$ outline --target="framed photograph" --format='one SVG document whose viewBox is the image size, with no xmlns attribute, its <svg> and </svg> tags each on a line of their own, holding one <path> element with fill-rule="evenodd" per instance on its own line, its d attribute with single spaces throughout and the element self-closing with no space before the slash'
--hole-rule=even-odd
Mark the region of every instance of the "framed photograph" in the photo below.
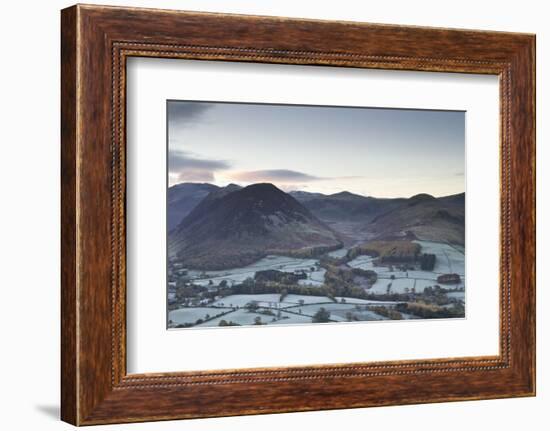
<svg viewBox="0 0 550 431">
<path fill-rule="evenodd" d="M 528 396 L 535 395 L 535 35 L 81 5 L 62 10 L 62 401 L 62 420 L 82 425 Z"/>
<path fill-rule="evenodd" d="M 168 329 L 236 326 L 328 323 L 465 317 L 465 112 L 455 111 L 189 101 L 169 100 L 167 106 L 168 135 L 167 260 Z"/>
</svg>

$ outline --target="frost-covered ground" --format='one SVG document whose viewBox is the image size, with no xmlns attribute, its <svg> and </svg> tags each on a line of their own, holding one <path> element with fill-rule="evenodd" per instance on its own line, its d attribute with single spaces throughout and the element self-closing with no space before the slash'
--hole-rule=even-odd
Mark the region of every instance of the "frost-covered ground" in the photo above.
<svg viewBox="0 0 550 431">
<path fill-rule="evenodd" d="M 336 297 L 338 303 L 342 303 L 342 298 L 344 301 L 344 303 L 351 304 L 359 304 L 363 305 L 367 304 L 376 305 L 391 305 L 396 303 L 392 301 L 381 301 L 362 299 L 358 298 L 340 297 Z"/>
<path fill-rule="evenodd" d="M 436 263 L 433 271 L 424 271 L 420 270 L 406 271 L 390 271 L 390 267 L 386 266 L 374 266 L 375 257 L 363 255 L 357 257 L 348 263 L 349 267 L 376 271 L 378 274 L 378 280 L 368 291 L 373 293 L 382 294 L 387 293 L 388 285 L 391 283 L 390 292 L 395 293 L 402 293 L 413 288 L 418 292 L 422 292 L 425 287 L 434 286 L 437 282 L 437 277 L 442 274 L 455 273 L 459 274 L 462 279 L 462 283 L 455 285 L 445 285 L 452 288 L 464 287 L 465 263 L 464 253 L 459 249 L 448 244 L 429 241 L 413 241 L 421 245 L 421 253 L 428 253 L 436 255 Z"/>
<path fill-rule="evenodd" d="M 260 306 L 271 306 L 275 307 L 279 302 L 280 294 L 260 294 L 248 295 L 242 294 L 244 295 L 231 295 L 220 299 L 212 303 L 217 306 L 236 307 L 243 307 L 252 301 L 256 301 Z"/>
<path fill-rule="evenodd" d="M 241 294 L 239 295 L 230 295 L 214 302 L 213 305 L 223 307 L 243 307 L 247 304 L 253 301 L 260 307 L 279 308 L 284 308 L 299 305 L 302 300 L 304 304 L 319 303 L 325 303 L 332 302 L 327 296 L 315 296 L 288 294 L 281 303 L 280 298 L 280 294 Z M 347 298 L 352 302 L 353 298 Z"/>
<path fill-rule="evenodd" d="M 260 317 L 264 323 L 269 316 L 265 316 L 257 313 L 252 313 L 245 309 L 240 309 L 224 315 L 212 320 L 203 323 L 196 326 L 200 327 L 204 327 L 219 326 L 219 322 L 222 320 L 226 320 L 228 322 L 232 321 L 233 322 L 240 325 L 253 325 L 256 317 Z"/>
<path fill-rule="evenodd" d="M 311 323 L 311 317 L 309 316 L 300 315 L 292 313 L 284 312 L 284 310 L 281 314 L 284 318 L 275 322 L 278 324 L 294 324 L 307 323 Z"/>
<path fill-rule="evenodd" d="M 328 302 L 323 304 L 296 305 L 287 309 L 281 309 L 276 311 L 272 310 L 276 315 L 273 316 L 255 312 L 251 312 L 244 308 L 234 310 L 199 324 L 195 327 L 218 327 L 220 322 L 223 320 L 241 325 L 254 325 L 255 321 L 259 317 L 262 324 L 272 325 L 291 324 L 303 324 L 312 323 L 313 316 L 321 307 L 330 312 L 330 321 L 337 322 L 343 322 L 348 321 L 348 314 L 351 313 L 356 320 L 362 321 L 387 320 L 387 318 L 365 308 L 365 306 L 351 303 L 340 303 Z M 176 324 L 183 323 L 193 323 L 199 318 L 204 318 L 203 312 L 198 312 L 184 313 L 193 309 L 180 309 L 177 320 L 172 319 Z"/>
<path fill-rule="evenodd" d="M 321 278 L 320 270 L 316 266 L 318 259 L 304 259 L 281 256 L 270 255 L 250 265 L 241 268 L 237 268 L 215 271 L 189 271 L 189 275 L 193 280 L 194 284 L 205 286 L 209 285 L 211 280 L 213 285 L 218 286 L 222 280 L 226 280 L 229 285 L 240 283 L 249 278 L 253 278 L 257 271 L 268 270 L 276 270 L 286 272 L 305 271 L 309 273 L 313 269 L 317 274 L 312 277 L 311 284 L 313 284 Z M 324 272 L 322 272 L 322 276 L 324 279 Z"/>
<path fill-rule="evenodd" d="M 331 321 L 347 321 L 347 313 L 351 312 L 358 320 L 385 320 L 386 318 L 366 309 L 366 305 L 377 305 L 394 306 L 396 302 L 386 301 L 377 301 L 343 297 L 338 297 L 336 303 L 326 296 L 287 295 L 281 303 L 279 294 L 260 294 L 258 295 L 232 295 L 215 302 L 216 307 L 196 307 L 182 308 L 169 312 L 169 318 L 174 325 L 183 324 L 193 324 L 199 319 L 205 320 L 207 315 L 211 318 L 196 327 L 218 327 L 221 320 L 232 321 L 240 325 L 253 325 L 255 318 L 259 316 L 263 324 L 288 324 L 311 323 L 313 315 L 322 307 L 331 313 Z M 252 301 L 256 302 L 261 309 L 269 310 L 276 314 L 273 316 L 248 311 L 244 306 Z M 282 318 L 276 318 L 280 312 Z"/>
<path fill-rule="evenodd" d="M 245 309 L 240 309 L 198 325 L 196 327 L 218 327 L 221 320 L 225 320 L 227 322 L 232 322 L 241 325 L 254 325 L 256 317 L 260 317 L 262 324 L 272 325 L 275 324 L 279 325 L 286 324 L 298 324 L 311 323 L 311 316 L 297 314 L 281 311 L 280 314 L 280 318 L 259 313 L 250 312 Z"/>
<path fill-rule="evenodd" d="M 324 302 L 329 302 L 330 300 L 328 297 L 324 296 L 310 296 L 302 295 L 288 294 L 283 300 L 287 303 L 299 304 L 301 299 L 304 303 L 304 304 Z"/>
<path fill-rule="evenodd" d="M 310 285 L 319 286 L 323 284 L 326 271 L 327 270 L 321 267 L 314 271 L 310 272 L 307 273 L 308 278 L 304 279 L 298 280 L 298 283 L 302 285 Z"/>
<path fill-rule="evenodd" d="M 433 272 L 440 274 L 447 273 L 456 273 L 464 277 L 465 273 L 465 257 L 464 252 L 457 247 L 452 246 L 448 244 L 436 242 L 415 240 L 416 243 L 420 244 L 422 253 L 436 254 L 436 264 Z"/>
<path fill-rule="evenodd" d="M 347 255 L 348 249 L 346 248 L 340 248 L 342 249 L 335 250 L 328 253 L 329 256 L 335 258 L 341 258 Z"/>
<path fill-rule="evenodd" d="M 283 309 L 289 307 L 299 306 L 302 300 L 304 305 L 313 304 L 335 304 L 332 300 L 325 296 L 313 296 L 288 294 L 281 303 L 279 294 L 243 294 L 239 295 L 232 295 L 219 299 L 212 304 L 219 307 L 243 307 L 254 300 L 259 307 L 279 308 Z M 357 304 L 392 305 L 396 302 L 386 301 L 379 301 L 345 297 L 337 297 L 338 305 L 346 306 L 346 304 L 351 305 Z"/>
<path fill-rule="evenodd" d="M 201 324 L 197 325 L 197 327 L 204 327 L 219 326 L 219 322 L 222 320 L 226 320 L 226 322 L 233 322 L 240 325 L 253 325 L 256 317 L 260 317 L 264 324 L 270 316 L 267 316 L 256 313 L 250 312 L 245 309 L 240 309 L 232 312 L 219 317 L 215 319 L 210 320 Z"/>
<path fill-rule="evenodd" d="M 353 298 L 337 298 L 337 304 L 325 296 L 311 296 L 288 294 L 281 303 L 279 294 L 256 294 L 252 295 L 232 295 L 219 299 L 213 303 L 213 307 L 197 307 L 183 308 L 169 312 L 169 318 L 175 324 L 195 323 L 199 319 L 205 319 L 207 314 L 211 317 L 221 315 L 204 323 L 199 326 L 217 326 L 222 319 L 244 325 L 253 324 L 256 317 L 260 316 L 264 324 L 284 324 L 311 323 L 312 316 L 322 307 L 330 311 L 332 321 L 346 321 L 349 311 L 359 320 L 381 320 L 386 318 L 364 308 L 366 304 L 393 306 L 393 302 L 375 301 Z M 431 253 L 436 255 L 436 264 L 433 271 L 414 270 L 410 271 L 390 271 L 398 266 L 374 266 L 375 257 L 361 255 L 347 263 L 350 267 L 377 271 L 378 279 L 368 292 L 385 295 L 390 285 L 390 293 L 402 293 L 414 290 L 420 293 L 425 287 L 437 285 L 437 276 L 442 274 L 455 273 L 461 275 L 462 281 L 459 285 L 444 285 L 451 288 L 464 288 L 465 262 L 463 249 L 446 244 L 429 241 L 414 241 L 420 244 L 422 253 Z M 218 271 L 188 271 L 195 284 L 204 286 L 211 285 L 217 286 L 225 279 L 229 285 L 242 282 L 248 278 L 253 278 L 256 272 L 269 269 L 287 272 L 305 271 L 308 278 L 304 280 L 298 280 L 300 284 L 318 286 L 323 284 L 326 270 L 320 267 L 318 259 L 304 259 L 279 256 L 268 256 L 247 267 Z M 254 300 L 258 305 L 287 317 L 273 322 L 273 316 L 251 313 L 243 307 Z M 328 253 L 334 257 L 343 257 L 348 250 L 344 248 Z M 464 300 L 465 292 L 449 292 L 448 297 Z M 404 318 L 415 318 L 404 314 Z M 300 310 L 301 314 L 293 314 Z"/>
<path fill-rule="evenodd" d="M 381 267 L 375 267 L 374 264 L 375 257 L 367 255 L 360 255 L 355 258 L 347 263 L 347 265 L 353 268 L 357 268 L 365 270 L 376 270 L 376 272 L 383 272 L 387 271 L 387 267 L 379 266 Z"/>
<path fill-rule="evenodd" d="M 358 320 L 363 320 L 367 321 L 374 320 L 388 320 L 384 317 L 367 309 L 364 305 L 349 303 L 333 303 L 319 304 L 313 304 L 295 307 L 292 308 L 293 311 L 301 312 L 302 315 L 314 316 L 322 307 L 330 313 L 330 320 L 340 322 L 348 320 L 347 316 L 349 312 Z M 376 301 L 372 301 L 370 305 L 375 305 Z M 393 303 L 386 303 L 386 305 L 396 305 Z M 378 302 L 378 306 L 383 303 Z"/>
<path fill-rule="evenodd" d="M 207 314 L 211 317 L 224 313 L 232 309 L 228 308 L 223 309 L 221 308 L 205 307 L 189 307 L 175 310 L 169 312 L 168 319 L 170 320 L 175 324 L 195 323 L 199 319 L 205 319 Z"/>
<path fill-rule="evenodd" d="M 465 274 L 465 263 L 464 254 L 460 248 L 443 243 L 416 240 L 421 246 L 422 253 L 436 254 L 436 264 L 433 271 L 391 271 L 389 266 L 374 266 L 375 257 L 363 255 L 357 257 L 348 263 L 349 267 L 376 271 L 378 275 L 378 280 L 369 291 L 375 293 L 386 293 L 388 285 L 391 281 L 391 292 L 402 293 L 413 288 L 420 292 L 426 287 L 436 284 L 437 277 L 442 274 L 457 273 L 463 278 Z M 255 263 L 242 268 L 237 268 L 219 271 L 188 271 L 195 284 L 205 286 L 211 285 L 218 286 L 224 279 L 230 285 L 242 282 L 248 278 L 253 278 L 256 272 L 269 269 L 287 272 L 304 271 L 307 275 L 307 279 L 299 280 L 299 284 L 318 286 L 323 284 L 326 270 L 318 265 L 318 259 L 304 259 L 281 256 L 268 256 Z M 334 257 L 343 257 L 348 250 L 344 248 L 328 253 Z M 463 283 L 459 285 L 449 287 L 462 287 Z M 396 280 L 391 280 L 392 275 Z"/>
</svg>

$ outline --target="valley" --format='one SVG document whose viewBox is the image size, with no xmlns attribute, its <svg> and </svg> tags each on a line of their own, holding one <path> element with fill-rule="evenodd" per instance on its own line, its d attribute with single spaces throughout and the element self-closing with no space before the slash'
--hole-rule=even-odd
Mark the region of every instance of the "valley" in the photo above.
<svg viewBox="0 0 550 431">
<path fill-rule="evenodd" d="M 464 194 L 435 199 L 428 195 L 418 195 L 408 199 L 380 199 L 343 192 L 335 195 L 301 192 L 286 193 L 269 184 L 257 184 L 243 188 L 233 185 L 228 189 L 202 184 L 195 187 L 189 182 L 186 187 L 178 185 L 180 191 L 193 195 L 194 206 L 180 196 L 176 211 L 168 210 L 169 224 L 168 301 L 168 328 L 177 328 L 348 322 L 434 318 L 460 318 L 465 316 Z M 180 223 L 174 222 L 184 211 Z"/>
</svg>

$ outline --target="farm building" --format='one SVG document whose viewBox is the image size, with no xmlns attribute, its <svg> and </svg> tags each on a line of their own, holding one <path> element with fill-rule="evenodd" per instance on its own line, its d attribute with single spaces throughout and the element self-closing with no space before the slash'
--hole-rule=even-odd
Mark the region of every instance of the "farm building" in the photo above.
<svg viewBox="0 0 550 431">
<path fill-rule="evenodd" d="M 461 282 L 461 279 L 459 274 L 453 273 L 451 274 L 444 274 L 437 277 L 437 282 L 443 284 L 457 284 Z"/>
</svg>

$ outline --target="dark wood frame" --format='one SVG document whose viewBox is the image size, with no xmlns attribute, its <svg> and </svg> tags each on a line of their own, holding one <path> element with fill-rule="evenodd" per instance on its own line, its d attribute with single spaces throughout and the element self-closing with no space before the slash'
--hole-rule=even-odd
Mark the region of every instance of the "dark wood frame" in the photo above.
<svg viewBox="0 0 550 431">
<path fill-rule="evenodd" d="M 344 408 L 535 395 L 535 35 L 458 30 L 186 12 L 78 5 L 62 11 L 61 43 L 62 169 L 62 374 L 61 419 L 77 425 Z M 125 66 L 127 57 L 134 56 L 412 70 L 492 74 L 500 76 L 501 136 L 501 208 L 500 355 L 493 357 L 446 358 L 433 360 L 343 364 L 322 366 L 127 375 L 125 362 Z"/>
</svg>

